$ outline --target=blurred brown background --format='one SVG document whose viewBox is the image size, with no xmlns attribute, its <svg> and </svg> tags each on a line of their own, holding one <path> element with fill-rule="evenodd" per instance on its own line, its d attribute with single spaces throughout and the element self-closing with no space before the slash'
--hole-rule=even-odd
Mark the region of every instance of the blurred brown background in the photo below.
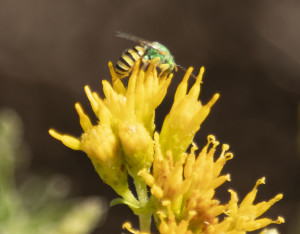
<svg viewBox="0 0 300 234">
<path fill-rule="evenodd" d="M 241 199 L 252 188 L 258 178 L 267 176 L 267 184 L 259 188 L 258 201 L 269 199 L 280 192 L 284 193 L 284 199 L 271 208 L 267 215 L 275 219 L 279 215 L 286 217 L 286 224 L 277 226 L 281 233 L 296 233 L 296 222 L 300 221 L 299 190 L 299 158 L 296 139 L 299 126 L 298 108 L 300 89 L 300 1 L 248 1 L 242 0 L 230 1 L 175 1 L 170 0 L 158 1 L 60 0 L 0 0 L 0 107 L 11 107 L 19 113 L 25 125 L 25 138 L 32 152 L 32 161 L 27 171 L 47 175 L 57 173 L 69 176 L 73 182 L 72 193 L 73 197 L 96 195 L 106 197 L 108 201 L 117 196 L 112 190 L 101 182 L 84 153 L 72 151 L 50 137 L 47 132 L 50 127 L 79 136 L 81 132 L 74 106 L 75 101 L 80 101 L 88 111 L 89 106 L 83 90 L 83 85 L 88 84 L 95 90 L 101 91 L 101 79 L 109 78 L 107 64 L 109 60 L 115 62 L 125 48 L 133 47 L 134 43 L 115 37 L 115 31 L 127 32 L 151 40 L 156 40 L 166 45 L 174 55 L 177 63 L 185 67 L 194 66 L 197 71 L 203 64 L 206 68 L 201 96 L 201 100 L 206 103 L 215 92 L 220 92 L 222 96 L 194 140 L 201 146 L 206 142 L 206 136 L 212 132 L 221 143 L 229 143 L 235 158 L 226 165 L 224 173 L 230 172 L 232 181 L 223 186 L 224 191 L 230 188 L 237 190 Z M 122 233 L 121 224 L 127 219 L 137 221 L 128 208 L 120 205 L 110 209 L 106 222 L 94 233 Z M 170 95 L 158 110 L 158 115 L 166 114 L 172 102 Z M 183 72 L 177 72 L 170 93 L 182 77 Z M 157 129 L 161 126 L 162 120 L 158 116 Z M 229 194 L 225 193 L 224 201 L 229 200 Z"/>
</svg>

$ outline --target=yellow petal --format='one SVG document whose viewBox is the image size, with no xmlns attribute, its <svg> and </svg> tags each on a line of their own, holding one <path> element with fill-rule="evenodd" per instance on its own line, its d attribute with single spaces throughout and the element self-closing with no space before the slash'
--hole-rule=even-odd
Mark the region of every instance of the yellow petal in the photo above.
<svg viewBox="0 0 300 234">
<path fill-rule="evenodd" d="M 189 78 L 192 73 L 193 69 L 192 67 L 189 67 L 185 74 L 183 79 L 182 81 L 177 88 L 176 91 L 174 99 L 174 103 L 178 101 L 183 98 L 186 94 L 187 93 L 188 81 Z"/>
<path fill-rule="evenodd" d="M 201 84 L 204 72 L 204 67 L 201 67 L 200 71 L 195 83 L 194 84 L 190 90 L 188 94 L 188 96 L 190 96 L 196 99 L 198 99 L 200 92 L 200 84 Z"/>
<path fill-rule="evenodd" d="M 92 126 L 92 124 L 88 116 L 84 113 L 83 109 L 79 103 L 76 103 L 75 106 L 75 108 L 79 116 L 80 120 L 80 124 L 82 128 L 84 131 L 88 131 Z"/>
<path fill-rule="evenodd" d="M 89 100 L 91 105 L 94 112 L 95 113 L 97 114 L 99 109 L 98 105 L 94 98 L 90 89 L 88 85 L 87 84 L 84 88 L 86 94 Z"/>
<path fill-rule="evenodd" d="M 70 148 L 74 150 L 82 150 L 82 146 L 81 141 L 76 138 L 69 135 L 64 134 L 60 134 L 54 130 L 52 129 L 50 129 L 49 132 L 50 135 L 56 139 L 59 140 L 65 145 Z"/>
</svg>

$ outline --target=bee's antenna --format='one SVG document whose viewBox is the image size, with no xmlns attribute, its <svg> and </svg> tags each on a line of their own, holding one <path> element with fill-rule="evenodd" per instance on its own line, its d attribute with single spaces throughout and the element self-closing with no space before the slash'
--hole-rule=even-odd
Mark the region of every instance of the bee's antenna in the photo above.
<svg viewBox="0 0 300 234">
<path fill-rule="evenodd" d="M 176 64 L 176 68 L 177 67 L 183 71 L 185 72 L 188 70 L 182 66 L 178 64 Z M 191 72 L 191 77 L 194 77 L 192 78 L 197 79 L 197 77 L 193 74 Z"/>
</svg>

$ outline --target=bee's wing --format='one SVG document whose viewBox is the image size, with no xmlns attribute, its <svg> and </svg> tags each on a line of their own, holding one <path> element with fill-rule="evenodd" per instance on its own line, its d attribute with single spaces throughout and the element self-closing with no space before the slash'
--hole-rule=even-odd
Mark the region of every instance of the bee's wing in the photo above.
<svg viewBox="0 0 300 234">
<path fill-rule="evenodd" d="M 150 45 L 153 43 L 151 42 L 136 36 L 122 32 L 118 31 L 116 33 L 116 36 L 129 40 L 142 44 L 151 46 Z"/>
<path fill-rule="evenodd" d="M 118 36 L 118 37 L 133 41 L 143 45 L 145 45 L 154 49 L 158 51 L 162 54 L 163 54 L 164 56 L 165 52 L 160 50 L 157 46 L 154 45 L 154 43 L 139 37 L 135 36 L 131 34 L 126 33 L 118 31 L 116 32 L 116 36 Z"/>
</svg>

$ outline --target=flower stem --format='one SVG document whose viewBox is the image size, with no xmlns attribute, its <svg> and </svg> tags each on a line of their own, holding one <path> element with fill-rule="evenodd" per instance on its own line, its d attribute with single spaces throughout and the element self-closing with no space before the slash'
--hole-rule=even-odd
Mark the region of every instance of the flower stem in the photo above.
<svg viewBox="0 0 300 234">
<path fill-rule="evenodd" d="M 141 209 L 138 213 L 140 226 L 140 230 L 143 232 L 150 232 L 151 220 L 151 210 L 149 206 L 149 202 L 147 186 L 144 180 L 140 177 L 135 177 L 134 180 L 134 182 L 137 194 Z"/>
<path fill-rule="evenodd" d="M 118 194 L 121 195 L 125 201 L 136 207 L 140 206 L 139 205 L 139 202 L 137 200 L 129 189 L 124 190 L 126 191 L 121 191 L 123 192 Z"/>
<path fill-rule="evenodd" d="M 140 214 L 139 217 L 140 228 L 141 232 L 143 232 L 150 233 L 151 219 L 151 213 L 146 213 L 148 214 Z"/>
</svg>

